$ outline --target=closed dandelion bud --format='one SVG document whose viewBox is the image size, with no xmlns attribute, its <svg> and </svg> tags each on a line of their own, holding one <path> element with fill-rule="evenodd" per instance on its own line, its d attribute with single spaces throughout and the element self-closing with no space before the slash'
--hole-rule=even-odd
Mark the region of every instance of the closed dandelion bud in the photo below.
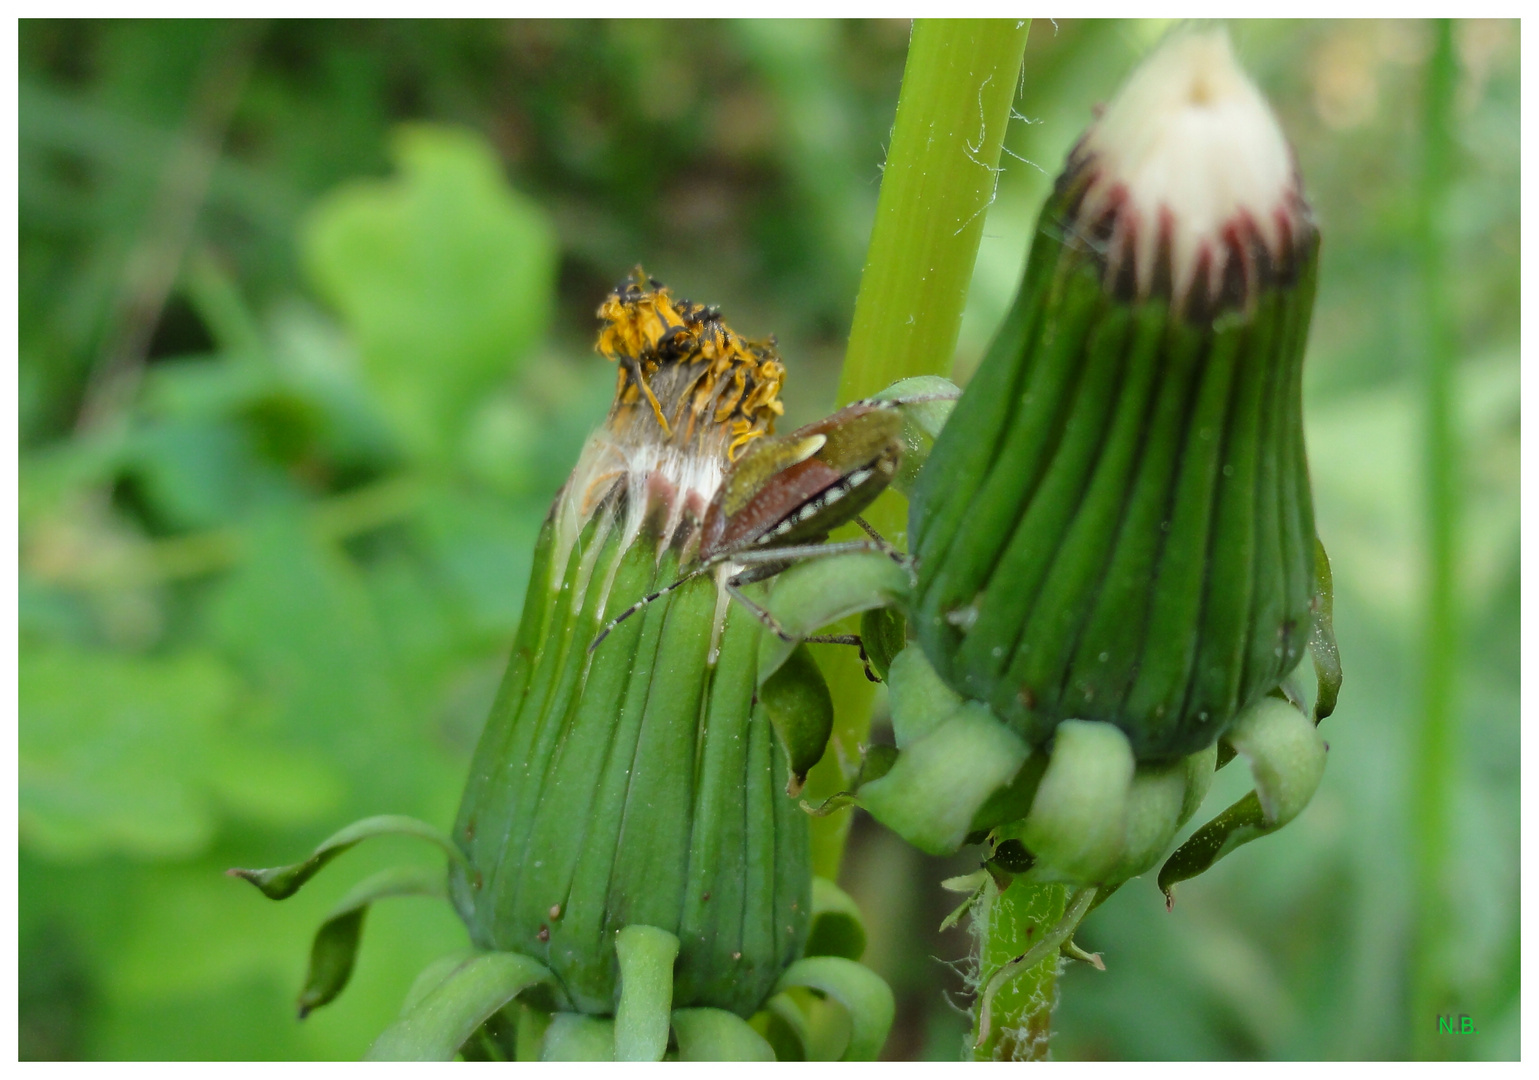
<svg viewBox="0 0 1539 1080">
<path fill-rule="evenodd" d="M 783 371 L 771 342 L 748 342 L 729 329 L 714 310 L 678 300 L 639 271 L 602 306 L 599 351 L 619 364 L 619 386 L 607 423 L 590 440 L 541 533 L 514 654 L 474 758 L 454 834 L 470 865 L 453 870 L 451 894 L 478 948 L 526 954 L 547 966 L 575 1011 L 614 1014 L 624 956 L 616 957 L 616 934 L 628 927 L 650 927 L 678 937 L 671 1007 L 706 1006 L 748 1015 L 757 1009 L 804 946 L 812 910 L 806 817 L 786 792 L 792 775 L 769 711 L 756 695 L 760 625 L 748 609 L 729 601 L 718 574 L 704 573 L 666 590 L 700 562 L 702 523 L 732 461 L 774 426 Z M 828 701 L 814 666 L 803 664 L 787 675 L 814 683 L 779 695 L 793 710 Z M 617 623 L 616 617 L 658 591 L 663 594 Z"/>
<path fill-rule="evenodd" d="M 911 504 L 910 532 L 919 572 L 913 626 L 943 682 L 965 697 L 982 701 L 1032 747 L 1048 743 L 1064 721 L 1100 721 L 1122 730 L 1137 762 L 1172 760 L 1208 747 L 1301 661 L 1311 625 L 1316 543 L 1301 418 L 1301 367 L 1313 299 L 1318 238 L 1287 142 L 1265 101 L 1237 66 L 1221 31 L 1174 36 L 1143 65 L 1077 144 L 1042 213 L 1015 306 L 932 451 Z"/>
</svg>

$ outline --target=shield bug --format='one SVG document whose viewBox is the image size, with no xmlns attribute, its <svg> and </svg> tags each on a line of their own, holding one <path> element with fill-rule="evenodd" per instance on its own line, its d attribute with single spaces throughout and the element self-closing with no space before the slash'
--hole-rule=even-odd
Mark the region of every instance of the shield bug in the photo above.
<svg viewBox="0 0 1539 1080">
<path fill-rule="evenodd" d="M 680 586 L 729 562 L 741 568 L 726 579 L 726 590 L 782 638 L 791 640 L 772 617 L 740 590 L 745 585 L 772 577 L 797 560 L 860 550 L 879 550 L 902 562 L 907 560 L 858 516 L 886 487 L 898 472 L 904 449 L 902 405 L 938 398 L 938 394 L 911 398 L 865 399 L 785 436 L 764 438 L 748 446 L 724 479 L 702 517 L 700 545 L 695 567 L 674 582 L 625 609 L 599 632 L 590 651 L 621 621 Z M 836 544 L 822 543 L 833 529 L 852 520 L 861 525 L 872 539 Z M 815 642 L 861 645 L 858 636 L 842 635 L 806 639 Z"/>
</svg>

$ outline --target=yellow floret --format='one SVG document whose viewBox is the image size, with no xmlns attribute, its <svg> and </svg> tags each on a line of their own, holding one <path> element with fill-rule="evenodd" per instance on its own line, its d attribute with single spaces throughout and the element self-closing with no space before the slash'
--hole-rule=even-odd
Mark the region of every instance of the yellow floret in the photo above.
<svg viewBox="0 0 1539 1080">
<path fill-rule="evenodd" d="M 745 340 L 728 326 L 715 309 L 673 298 L 668 289 L 637 267 L 628 280 L 609 295 L 597 311 L 602 323 L 596 351 L 620 367 L 611 427 L 629 426 L 643 397 L 664 441 L 694 442 L 703 450 L 715 450 L 726 435 L 725 453 L 730 461 L 753 439 L 773 432 L 774 419 L 784 412 L 778 396 L 784 375 L 773 337 L 758 341 Z"/>
</svg>

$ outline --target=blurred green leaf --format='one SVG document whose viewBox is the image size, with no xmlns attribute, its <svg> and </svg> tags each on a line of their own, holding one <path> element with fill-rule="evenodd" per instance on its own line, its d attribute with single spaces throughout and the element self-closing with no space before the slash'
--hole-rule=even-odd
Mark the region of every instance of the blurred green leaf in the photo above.
<svg viewBox="0 0 1539 1080">
<path fill-rule="evenodd" d="M 164 524 L 176 529 L 207 529 L 230 519 L 264 479 L 249 444 L 239 429 L 227 423 L 186 421 L 160 424 L 142 433 L 135 442 L 134 453 L 126 471 L 140 480 L 148 497 Z"/>
<path fill-rule="evenodd" d="M 334 547 L 320 542 L 296 514 L 276 510 L 252 523 L 246 561 L 216 587 L 209 613 L 211 635 L 273 701 L 272 722 L 275 733 L 338 767 L 355 802 L 344 803 L 345 812 L 406 811 L 429 817 L 433 808 L 423 805 L 423 792 L 435 790 L 446 768 L 424 743 L 422 717 L 409 713 L 380 624 L 381 617 L 357 568 Z"/>
<path fill-rule="evenodd" d="M 256 731 L 223 739 L 212 747 L 206 767 L 207 781 L 223 809 L 243 821 L 279 828 L 290 828 L 318 824 L 340 806 L 344 788 L 334 768 L 326 762 L 265 737 Z"/>
<path fill-rule="evenodd" d="M 335 777 L 325 765 L 263 735 L 238 720 L 246 702 L 238 678 L 215 657 L 200 653 L 153 659 L 48 646 L 23 649 L 21 665 L 21 822 L 23 843 L 55 858 L 79 859 L 109 851 L 164 858 L 194 854 L 207 846 L 222 810 L 252 821 L 281 826 L 309 823 L 335 807 L 340 793 Z"/>
<path fill-rule="evenodd" d="M 452 607 L 464 617 L 471 632 L 501 642 L 516 629 L 528 576 L 533 544 L 543 518 L 543 506 L 535 512 L 527 503 L 509 507 L 506 501 L 479 492 L 439 488 L 428 496 L 414 524 L 434 557 L 437 571 L 435 584 L 453 601 Z"/>
<path fill-rule="evenodd" d="M 195 854 L 207 844 L 215 827 L 215 811 L 201 776 L 236 703 L 237 683 L 227 668 L 206 654 L 151 660 L 53 647 L 24 648 L 20 660 L 19 812 L 22 844 L 60 859 L 80 859 L 112 851 L 161 858 Z"/>
<path fill-rule="evenodd" d="M 543 331 L 554 283 L 555 255 L 550 229 L 537 206 L 507 186 L 492 149 L 471 132 L 418 124 L 398 130 L 391 148 L 400 176 L 388 181 L 358 181 L 327 197 L 313 214 L 304 237 L 306 265 L 319 290 L 338 308 L 358 341 L 368 379 L 409 444 L 421 451 L 443 451 L 469 410 L 490 388 L 508 376 Z"/>
</svg>

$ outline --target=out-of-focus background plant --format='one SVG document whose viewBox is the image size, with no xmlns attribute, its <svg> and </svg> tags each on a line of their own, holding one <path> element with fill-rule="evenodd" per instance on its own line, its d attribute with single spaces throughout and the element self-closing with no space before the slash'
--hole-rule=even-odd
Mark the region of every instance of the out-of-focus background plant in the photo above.
<svg viewBox="0 0 1539 1080">
<path fill-rule="evenodd" d="M 22 23 L 20 35 L 20 1051 L 23 1058 L 354 1058 L 391 1019 L 416 971 L 466 939 L 443 904 L 406 898 L 375 909 L 348 993 L 301 1024 L 293 1016 L 311 931 L 350 878 L 406 854 L 387 843 L 280 907 L 221 875 L 228 865 L 277 865 L 353 817 L 394 811 L 448 825 L 516 623 L 535 531 L 585 436 L 607 409 L 614 372 L 591 353 L 593 308 L 637 260 L 684 295 L 721 305 L 745 334 L 778 333 L 788 368 L 788 424 L 831 408 L 907 42 L 907 23 Z M 1089 919 L 1078 943 L 1106 955 L 1106 973 L 1077 966 L 1065 978 L 1054 1053 L 1060 1057 L 1514 1057 L 1518 1049 L 1518 24 L 1455 23 L 1447 148 L 1427 136 L 1430 23 L 1238 23 L 1235 43 L 1293 139 L 1326 242 L 1306 379 L 1306 421 L 1321 533 L 1335 564 L 1337 630 L 1348 667 L 1323 788 L 1294 826 L 1183 888 L 1169 915 L 1150 879 L 1130 883 Z M 989 211 L 956 363 L 966 377 L 1012 296 L 1033 218 L 1070 142 L 1164 27 L 1043 21 L 1032 36 L 996 201 Z M 841 875 L 866 912 L 869 962 L 895 986 L 900 1012 L 886 1056 L 956 1058 L 966 1021 L 940 994 L 961 990 L 962 931 L 935 930 L 953 902 L 937 881 L 974 863 L 928 859 L 862 818 Z M 1428 499 L 1429 340 L 1450 345 L 1454 498 Z M 1428 639 L 1454 662 L 1447 746 L 1429 757 L 1422 657 Z M 1446 528 L 1457 617 L 1425 632 L 1429 540 Z M 1439 1035 L 1424 1002 L 1472 1017 L 1475 1034 Z M 1227 806 L 1247 780 L 1227 769 L 1207 805 Z M 1447 163 L 1448 184 L 1424 183 L 1428 146 Z"/>
</svg>

